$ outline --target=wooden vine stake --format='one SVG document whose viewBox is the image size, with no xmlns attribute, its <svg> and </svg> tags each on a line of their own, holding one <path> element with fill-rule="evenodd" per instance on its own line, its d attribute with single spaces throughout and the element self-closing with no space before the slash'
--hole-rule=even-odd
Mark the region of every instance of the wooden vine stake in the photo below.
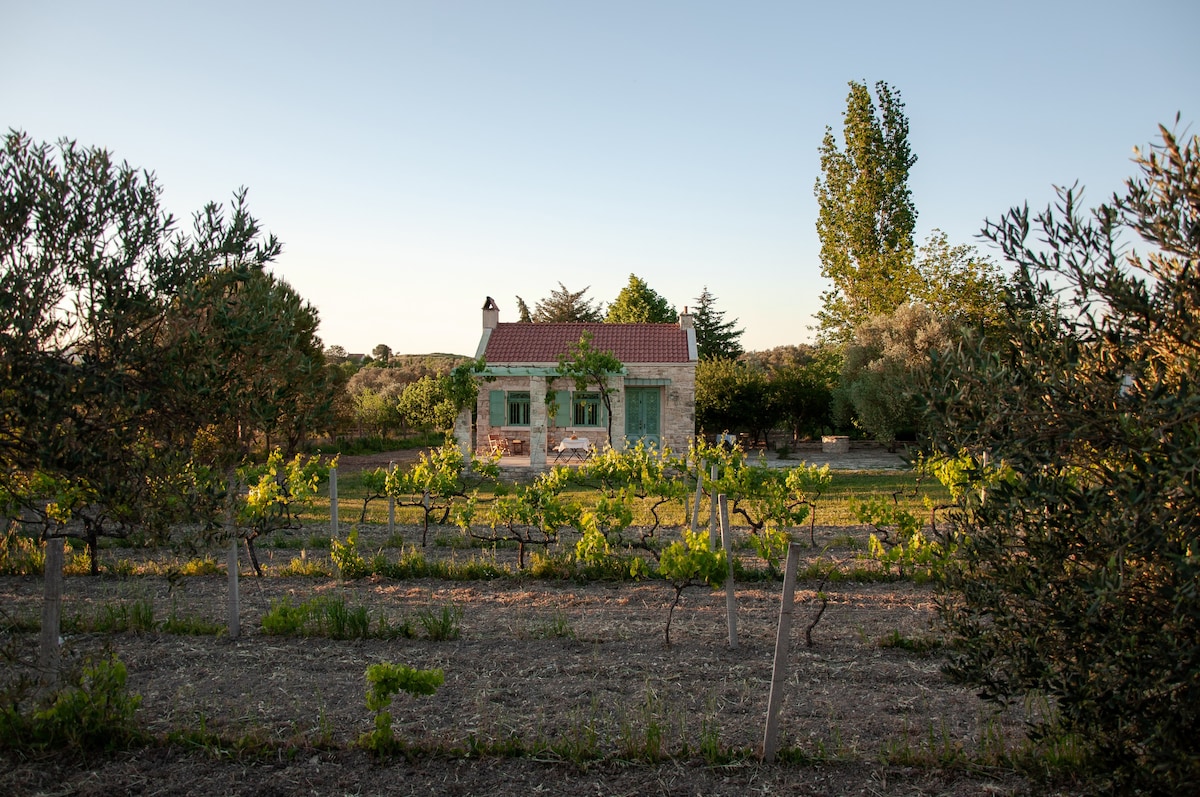
<svg viewBox="0 0 1200 797">
<path fill-rule="evenodd" d="M 331 520 L 331 535 L 335 540 L 338 536 L 339 525 L 338 516 L 338 495 L 337 470 L 336 467 L 329 469 L 329 488 Z"/>
<path fill-rule="evenodd" d="M 792 618 L 794 611 L 794 592 L 800 552 L 800 547 L 795 543 L 790 543 L 788 549 L 776 644 L 763 747 L 763 760 L 767 763 L 774 763 L 777 748 L 779 716 L 787 674 L 787 662 L 791 632 Z"/>
<path fill-rule="evenodd" d="M 715 493 L 715 485 L 718 478 L 718 464 L 711 464 L 711 483 L 713 487 L 713 492 L 710 507 L 710 522 L 709 526 L 710 534 L 710 547 L 715 550 L 718 544 L 718 505 L 717 496 Z"/>
<path fill-rule="evenodd" d="M 39 667 L 44 685 L 51 687 L 57 686 L 60 667 L 60 642 L 61 610 L 63 590 L 64 541 L 61 536 L 47 538 L 45 545 L 44 576 L 44 598 L 42 612 L 39 663 Z"/>
<path fill-rule="evenodd" d="M 722 493 L 718 497 L 721 528 L 722 542 L 727 561 L 728 573 L 726 581 L 726 596 L 728 639 L 728 645 L 731 650 L 737 649 L 737 608 L 734 579 L 732 540 L 732 530 L 730 525 L 728 507 L 726 495 Z"/>
<path fill-rule="evenodd" d="M 690 518 L 690 529 L 693 534 L 697 531 L 700 507 L 703 495 L 704 467 L 703 460 L 697 464 L 697 479 L 696 492 Z"/>
</svg>

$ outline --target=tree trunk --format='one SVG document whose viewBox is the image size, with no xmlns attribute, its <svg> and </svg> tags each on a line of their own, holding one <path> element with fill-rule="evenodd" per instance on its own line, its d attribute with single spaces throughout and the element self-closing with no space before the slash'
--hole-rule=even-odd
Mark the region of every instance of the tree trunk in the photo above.
<svg viewBox="0 0 1200 797">
<path fill-rule="evenodd" d="M 97 554 L 98 545 L 95 536 L 90 535 L 86 541 L 89 558 L 89 574 L 92 576 L 99 576 Z"/>
<path fill-rule="evenodd" d="M 246 537 L 245 542 L 249 559 L 257 577 L 263 577 L 263 572 L 261 566 L 257 558 L 256 551 L 252 537 Z"/>
<path fill-rule="evenodd" d="M 671 644 L 670 639 L 670 630 L 673 618 L 673 613 L 680 601 L 683 590 L 687 587 L 687 583 L 682 586 L 675 586 L 675 594 L 674 599 L 669 607 L 668 618 L 665 628 L 665 644 L 668 648 Z"/>
<path fill-rule="evenodd" d="M 432 509 L 430 502 L 430 495 L 428 491 L 424 491 L 422 497 L 422 506 L 424 513 L 424 524 L 422 538 L 422 547 L 427 547 L 427 537 L 429 528 L 430 516 Z"/>
</svg>

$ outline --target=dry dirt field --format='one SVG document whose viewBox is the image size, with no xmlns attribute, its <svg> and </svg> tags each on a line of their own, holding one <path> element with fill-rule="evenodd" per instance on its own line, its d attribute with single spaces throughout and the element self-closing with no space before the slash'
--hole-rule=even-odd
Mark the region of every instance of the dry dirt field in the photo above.
<svg viewBox="0 0 1200 797">
<path fill-rule="evenodd" d="M 661 582 L 583 584 L 520 578 L 472 581 L 252 577 L 243 564 L 240 638 L 162 634 L 76 634 L 65 641 L 72 656 L 112 650 L 128 665 L 130 690 L 142 696 L 138 721 L 161 739 L 175 729 L 205 729 L 225 742 L 193 747 L 175 743 L 99 757 L 0 755 L 0 789 L 6 795 L 280 795 L 435 794 L 501 797 L 535 794 L 624 795 L 999 795 L 1061 793 L 1005 769 L 934 763 L 960 747 L 974 757 L 986 733 L 1019 744 L 1022 718 L 996 710 L 940 674 L 941 657 L 879 645 L 884 637 L 927 638 L 937 631 L 932 591 L 909 582 L 828 585 L 828 606 L 807 648 L 803 635 L 818 606 L 815 582 L 799 584 L 780 729 L 787 760 L 767 766 L 756 759 L 762 743 L 780 603 L 780 582 L 737 585 L 737 649 L 728 646 L 724 592 L 690 587 L 676 611 L 668 648 L 663 632 L 673 591 Z M 260 622 L 273 601 L 289 595 L 295 604 L 319 595 L 336 596 L 394 622 L 449 605 L 462 612 L 458 639 L 337 640 L 267 635 Z M 63 615 L 88 615 L 116 602 L 152 601 L 159 619 L 171 611 L 222 622 L 227 579 L 219 576 L 67 578 Z M 355 748 L 354 741 L 373 726 L 364 702 L 366 666 L 383 661 L 444 670 L 446 683 L 431 697 L 398 696 L 392 707 L 396 735 L 420 752 L 381 760 Z M 9 616 L 38 616 L 41 579 L 2 577 L 0 603 Z M 37 634 L 24 632 L 8 638 L 33 657 Z M 428 556 L 471 557 L 480 553 L 429 546 Z M 701 752 L 705 744 L 736 754 L 711 764 Z M 854 529 L 819 528 L 819 546 Z M 536 754 L 502 754 L 514 738 Z M 275 565 L 298 552 L 277 549 L 268 555 Z M 503 548 L 493 554 L 502 562 L 516 556 Z M 406 539 L 419 540 L 419 529 L 405 528 Z"/>
</svg>

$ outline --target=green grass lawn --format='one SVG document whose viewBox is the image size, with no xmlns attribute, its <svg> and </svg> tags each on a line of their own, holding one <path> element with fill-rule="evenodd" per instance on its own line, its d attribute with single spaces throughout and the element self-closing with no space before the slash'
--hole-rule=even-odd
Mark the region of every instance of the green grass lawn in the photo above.
<svg viewBox="0 0 1200 797">
<path fill-rule="evenodd" d="M 833 471 L 831 484 L 827 492 L 817 498 L 816 523 L 820 525 L 858 525 L 854 510 L 855 505 L 871 497 L 881 497 L 896 501 L 899 506 L 919 516 L 928 515 L 927 501 L 937 504 L 950 500 L 947 490 L 934 479 L 920 479 L 914 471 Z M 358 524 L 367 490 L 361 474 L 344 474 L 338 478 L 339 508 L 339 527 Z M 328 523 L 331 518 L 327 486 L 322 488 L 321 495 L 301 517 L 307 523 Z M 683 502 L 675 502 L 659 508 L 658 513 L 664 526 L 679 526 L 686 522 Z M 379 525 L 388 523 L 387 499 L 379 498 L 369 502 L 364 523 Z M 581 504 L 585 508 L 593 506 L 599 495 L 596 490 L 574 485 L 565 492 L 566 497 Z M 418 507 L 397 506 L 395 521 L 399 524 L 423 523 L 424 512 Z M 652 522 L 648 502 L 635 508 L 635 524 L 644 525 Z M 482 500 L 492 499 L 495 493 L 492 488 L 482 488 L 478 494 Z M 688 510 L 694 496 L 688 495 Z M 707 518 L 706 509 L 702 507 L 702 516 Z"/>
</svg>

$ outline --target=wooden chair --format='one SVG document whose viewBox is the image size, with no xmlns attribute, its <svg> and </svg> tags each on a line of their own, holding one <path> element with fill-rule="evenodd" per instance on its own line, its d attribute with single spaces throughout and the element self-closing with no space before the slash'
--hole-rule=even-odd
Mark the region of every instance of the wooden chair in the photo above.
<svg viewBox="0 0 1200 797">
<path fill-rule="evenodd" d="M 489 446 L 493 452 L 503 456 L 509 454 L 509 442 L 507 438 L 502 435 L 496 434 L 489 434 L 488 437 Z"/>
</svg>

